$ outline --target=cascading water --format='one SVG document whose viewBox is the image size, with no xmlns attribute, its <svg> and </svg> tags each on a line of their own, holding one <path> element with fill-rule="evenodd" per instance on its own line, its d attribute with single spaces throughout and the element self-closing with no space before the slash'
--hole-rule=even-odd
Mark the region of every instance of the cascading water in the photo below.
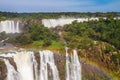
<svg viewBox="0 0 120 80">
<path fill-rule="evenodd" d="M 78 22 L 82 22 L 86 21 L 87 22 L 93 20 L 93 21 L 97 20 L 98 22 L 99 18 L 95 17 L 90 17 L 92 18 L 65 18 L 51 19 L 44 19 L 43 18 L 42 23 L 44 26 L 49 28 L 59 26 L 64 26 L 66 24 L 70 24 L 74 21 L 76 20 Z"/>
<path fill-rule="evenodd" d="M 39 80 L 38 73 L 38 64 L 36 60 L 33 52 L 30 52 L 32 59 L 33 67 L 35 76 L 34 74 L 34 76 L 35 80 Z"/>
<path fill-rule="evenodd" d="M 39 53 L 35 53 L 32 51 L 22 51 L 9 53 L 0 55 L 0 60 L 2 59 L 4 62 L 6 66 L 7 72 L 7 76 L 5 80 L 64 80 L 59 78 L 59 72 L 57 68 L 60 65 L 55 65 L 56 63 L 54 62 L 56 62 L 54 58 L 55 57 L 53 53 L 54 52 L 52 52 L 48 50 L 43 50 L 45 51 L 39 51 Z M 73 56 L 69 57 L 68 52 L 67 54 L 67 49 L 66 51 L 66 80 L 81 80 L 81 66 L 79 62 L 78 55 L 77 57 L 77 53 L 74 49 Z M 13 63 L 14 63 L 15 64 L 10 64 Z M 12 61 L 13 59 L 13 62 Z"/>
<path fill-rule="evenodd" d="M 70 80 L 70 66 L 69 68 L 70 62 L 67 50 L 69 49 L 67 47 L 66 49 L 66 80 Z"/>
<path fill-rule="evenodd" d="M 78 58 L 77 51 L 75 50 L 73 50 L 73 56 L 69 56 L 67 51 L 67 47 L 66 50 L 66 80 L 82 80 L 81 75 L 81 65 Z"/>
<path fill-rule="evenodd" d="M 16 52 L 16 53 L 13 58 L 14 58 L 15 64 L 16 62 L 17 69 L 21 76 L 21 80 L 34 80 L 33 71 L 33 64 L 32 66 L 33 63 L 31 57 L 30 52 L 22 51 L 24 52 Z"/>
<path fill-rule="evenodd" d="M 4 32 L 8 33 L 20 33 L 19 25 L 19 21 L 7 20 L 5 21 L 1 21 L 0 24 L 0 32 L 6 31 Z"/>
<path fill-rule="evenodd" d="M 7 68 L 7 80 L 21 80 L 20 77 L 19 73 L 17 72 L 7 59 L 3 59 Z"/>
<path fill-rule="evenodd" d="M 49 64 L 51 71 L 52 69 L 52 75 L 53 79 L 51 80 L 59 80 L 59 76 L 57 68 L 54 61 L 54 57 L 52 52 L 50 51 L 40 51 L 40 56 L 41 60 L 40 61 L 41 65 L 40 76 L 40 80 L 49 80 L 48 77 L 48 66 Z"/>
</svg>

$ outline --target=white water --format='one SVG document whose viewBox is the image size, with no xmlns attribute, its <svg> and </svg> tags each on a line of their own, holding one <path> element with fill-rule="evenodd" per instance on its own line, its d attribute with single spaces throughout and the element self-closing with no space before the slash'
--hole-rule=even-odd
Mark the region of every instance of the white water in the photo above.
<svg viewBox="0 0 120 80">
<path fill-rule="evenodd" d="M 7 20 L 3 21 L 1 21 L 0 24 L 0 32 L 6 31 L 4 32 L 8 33 L 20 33 L 19 25 L 19 21 Z"/>
<path fill-rule="evenodd" d="M 70 66 L 69 68 L 70 63 L 69 56 L 67 50 L 68 52 L 68 48 L 66 48 L 66 80 L 70 80 Z"/>
<path fill-rule="evenodd" d="M 31 57 L 30 52 L 23 51 L 21 52 L 16 52 L 16 53 L 13 58 L 14 58 L 15 64 L 16 62 L 17 69 L 21 76 L 21 80 L 34 80 L 33 71 L 33 67 Z"/>
<path fill-rule="evenodd" d="M 60 80 L 59 75 L 59 74 L 56 64 L 55 66 L 54 56 L 53 52 L 52 52 L 48 50 L 43 50 L 45 51 L 39 51 L 39 54 L 37 52 L 36 54 L 41 55 L 40 56 L 40 63 L 37 62 L 35 55 L 35 53 L 34 52 L 30 51 L 22 51 L 11 53 L 4 54 L 0 55 L 0 56 L 4 57 L 8 57 L 13 58 L 13 59 L 15 63 L 15 65 L 10 64 L 9 59 L 5 58 L 7 59 L 1 58 L 2 59 L 3 59 L 5 63 L 7 70 L 7 75 L 6 80 Z M 74 49 L 73 54 L 74 55 L 69 56 L 68 52 L 67 54 L 67 48 L 66 51 L 66 80 L 81 80 L 81 67 L 78 57 L 77 53 Z M 13 68 L 15 67 L 16 64 L 17 69 Z M 38 65 L 40 65 L 40 68 L 38 68 Z M 48 78 L 50 77 L 51 79 Z"/>
<path fill-rule="evenodd" d="M 52 52 L 47 50 L 46 51 L 42 51 L 38 52 L 40 53 L 40 59 L 41 57 L 40 64 L 41 62 L 40 66 L 41 64 L 40 69 L 41 67 L 40 72 L 40 80 L 48 80 L 48 64 L 51 70 L 52 70 L 52 74 L 53 80 L 59 80 L 59 76 L 57 68 L 54 61 L 54 57 Z"/>
<path fill-rule="evenodd" d="M 32 60 L 34 72 L 35 76 L 35 80 L 39 80 L 38 69 L 38 64 L 36 60 L 33 52 L 30 52 L 31 56 L 32 56 Z"/>
<path fill-rule="evenodd" d="M 100 19 L 96 17 L 92 17 L 90 18 L 65 18 L 51 19 L 44 19 L 43 18 L 42 23 L 44 26 L 49 28 L 59 26 L 64 26 L 66 24 L 70 24 L 74 21 L 77 20 L 77 22 L 82 22 L 86 21 L 87 23 L 87 21 L 96 20 L 98 21 Z"/>
<path fill-rule="evenodd" d="M 66 80 L 82 80 L 81 73 L 81 66 L 78 58 L 77 51 L 75 50 L 73 50 L 73 56 L 69 56 L 66 48 Z"/>
<path fill-rule="evenodd" d="M 7 78 L 5 79 L 10 80 L 21 80 L 19 74 L 10 63 L 7 59 L 3 59 L 5 63 L 7 70 Z"/>
</svg>

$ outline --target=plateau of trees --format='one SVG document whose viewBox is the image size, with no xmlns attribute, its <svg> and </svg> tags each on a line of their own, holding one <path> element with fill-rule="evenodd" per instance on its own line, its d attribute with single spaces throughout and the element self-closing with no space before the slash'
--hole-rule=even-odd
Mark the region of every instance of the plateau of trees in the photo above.
<svg viewBox="0 0 120 80">
<path fill-rule="evenodd" d="M 93 40 L 104 41 L 109 43 L 113 45 L 118 49 L 120 49 L 120 34 L 119 36 L 120 32 L 120 20 L 115 20 L 111 18 L 107 18 L 109 19 L 104 20 L 106 19 L 100 19 L 100 21 L 91 21 L 87 22 L 79 23 L 76 21 L 75 20 L 72 24 L 66 25 L 63 27 L 64 33 L 64 37 L 68 45 L 74 47 L 81 47 L 85 46 L 86 48 L 92 46 L 93 42 L 92 44 Z"/>
</svg>

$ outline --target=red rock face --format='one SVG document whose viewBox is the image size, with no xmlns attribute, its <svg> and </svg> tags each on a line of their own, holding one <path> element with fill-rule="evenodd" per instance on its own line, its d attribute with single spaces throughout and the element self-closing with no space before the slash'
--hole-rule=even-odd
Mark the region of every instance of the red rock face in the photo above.
<svg viewBox="0 0 120 80">
<path fill-rule="evenodd" d="M 7 69 L 5 64 L 3 60 L 0 59 L 0 80 L 6 80 L 7 74 Z"/>
</svg>

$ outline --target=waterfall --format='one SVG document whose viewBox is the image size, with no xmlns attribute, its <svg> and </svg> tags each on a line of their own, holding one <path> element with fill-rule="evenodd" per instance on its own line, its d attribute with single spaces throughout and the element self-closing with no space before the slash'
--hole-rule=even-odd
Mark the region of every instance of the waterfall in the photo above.
<svg viewBox="0 0 120 80">
<path fill-rule="evenodd" d="M 20 74 L 22 79 L 20 80 L 34 80 L 33 71 L 33 64 L 32 66 L 33 63 L 31 57 L 30 52 L 23 51 L 21 52 L 16 52 L 16 53 L 13 58 L 14 58 L 15 64 L 16 62 L 17 69 Z"/>
<path fill-rule="evenodd" d="M 93 17 L 89 18 L 65 18 L 51 19 L 44 19 L 43 18 L 42 23 L 44 26 L 49 28 L 59 26 L 64 26 L 66 24 L 70 24 L 74 21 L 76 20 L 78 22 L 87 22 L 93 20 L 93 21 L 97 20 L 98 22 L 99 18 L 97 17 Z"/>
<path fill-rule="evenodd" d="M 19 25 L 19 21 L 17 21 L 16 26 L 16 33 L 20 33 Z"/>
<path fill-rule="evenodd" d="M 19 21 L 7 20 L 3 21 L 1 21 L 0 24 L 0 32 L 6 31 L 4 32 L 8 33 L 20 33 L 19 25 Z"/>
<path fill-rule="evenodd" d="M 39 53 L 35 53 L 32 51 L 21 51 L 15 52 L 17 51 L 13 52 L 4 54 L 0 54 L 0 60 L 3 60 L 6 66 L 7 72 L 8 73 L 4 73 L 2 74 L 7 74 L 7 76 L 5 80 L 64 80 L 59 78 L 59 72 L 57 68 L 57 66 L 58 66 L 60 65 L 56 65 L 55 60 L 57 60 L 53 58 L 55 57 L 54 53 L 48 50 L 42 50 L 44 51 L 39 51 Z M 68 52 L 67 54 L 67 48 L 66 51 L 66 59 L 63 60 L 66 60 L 66 80 L 81 80 L 81 67 L 76 50 L 73 51 L 73 55 L 69 56 Z"/>
<path fill-rule="evenodd" d="M 32 56 L 32 60 L 34 72 L 35 76 L 35 80 L 38 80 L 39 79 L 38 74 L 38 64 L 36 60 L 33 52 L 30 52 L 31 56 Z"/>
<path fill-rule="evenodd" d="M 40 76 L 40 80 L 48 80 L 48 64 L 49 66 L 52 71 L 52 75 L 53 79 L 51 80 L 59 80 L 59 76 L 57 68 L 54 61 L 54 57 L 52 52 L 50 51 L 46 51 L 48 50 L 44 51 L 40 51 L 40 56 L 41 60 L 40 61 L 41 65 Z"/>
<path fill-rule="evenodd" d="M 19 74 L 10 63 L 9 60 L 5 59 L 3 59 L 6 65 L 7 69 L 7 80 L 21 80 Z"/>
<path fill-rule="evenodd" d="M 75 20 L 77 20 L 73 18 L 69 18 L 63 19 L 64 18 L 60 18 L 58 19 L 43 19 L 42 21 L 43 25 L 50 28 L 51 27 L 62 26 L 66 24 L 70 24 Z"/>
<path fill-rule="evenodd" d="M 67 51 L 67 47 L 66 50 L 66 80 L 82 80 L 81 73 L 81 66 L 78 58 L 77 51 L 75 50 L 73 50 L 73 56 L 69 56 Z"/>
<path fill-rule="evenodd" d="M 69 49 L 67 47 L 66 50 L 66 80 L 70 80 L 70 67 L 69 69 L 70 62 L 67 50 Z"/>
</svg>

